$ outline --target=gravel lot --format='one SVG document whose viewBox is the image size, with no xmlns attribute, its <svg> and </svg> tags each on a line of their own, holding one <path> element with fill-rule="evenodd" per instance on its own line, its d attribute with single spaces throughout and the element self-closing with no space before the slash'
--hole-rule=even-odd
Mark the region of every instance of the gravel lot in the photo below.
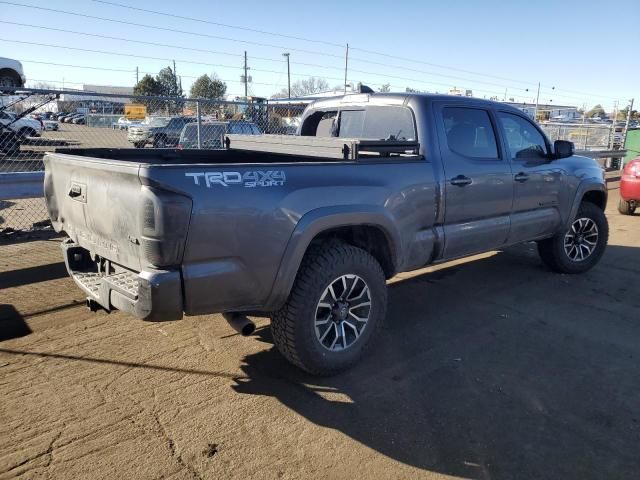
<svg viewBox="0 0 640 480">
<path fill-rule="evenodd" d="M 0 478 L 105 479 L 127 478 L 244 479 L 354 478 L 637 479 L 640 466 L 640 216 L 624 217 L 617 213 L 617 185 L 613 183 L 609 201 L 610 245 L 600 265 L 583 276 L 556 275 L 543 268 L 531 244 L 397 277 L 390 282 L 390 308 L 385 330 L 365 361 L 349 372 L 327 380 L 308 377 L 287 364 L 273 348 L 267 321 L 259 318 L 256 337 L 239 338 L 219 315 L 196 317 L 173 323 L 145 323 L 122 314 L 89 313 L 82 305 L 82 296 L 64 271 L 56 239 L 36 238 L 0 246 L 0 332 L 6 339 L 0 343 Z"/>
</svg>

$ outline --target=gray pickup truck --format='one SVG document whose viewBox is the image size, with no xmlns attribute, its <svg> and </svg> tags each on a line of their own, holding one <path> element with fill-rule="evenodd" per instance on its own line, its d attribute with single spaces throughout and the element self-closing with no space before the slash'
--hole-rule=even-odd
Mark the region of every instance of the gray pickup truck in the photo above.
<svg viewBox="0 0 640 480">
<path fill-rule="evenodd" d="M 313 374 L 330 374 L 351 366 L 361 355 L 385 319 L 387 296 L 385 280 L 398 273 L 523 242 L 536 241 L 542 261 L 554 271 L 574 274 L 587 271 L 599 261 L 607 245 L 608 226 L 604 211 L 608 199 L 603 170 L 591 159 L 574 155 L 571 142 L 550 142 L 536 124 L 520 111 L 504 104 L 469 98 L 416 94 L 359 94 L 313 102 L 304 112 L 298 136 L 226 136 L 226 148 L 216 151 L 108 149 L 65 150 L 45 155 L 45 196 L 54 228 L 69 235 L 62 248 L 69 273 L 86 293 L 91 308 L 120 309 L 147 320 L 175 320 L 184 316 L 221 312 L 238 331 L 251 332 L 250 314 L 271 316 L 274 344 L 290 362 Z"/>
</svg>

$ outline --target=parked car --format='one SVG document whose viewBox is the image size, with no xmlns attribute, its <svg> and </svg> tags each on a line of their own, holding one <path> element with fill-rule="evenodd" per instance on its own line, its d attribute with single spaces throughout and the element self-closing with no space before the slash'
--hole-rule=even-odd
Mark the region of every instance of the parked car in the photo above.
<svg viewBox="0 0 640 480">
<path fill-rule="evenodd" d="M 137 126 L 132 126 L 128 128 L 127 140 L 137 148 L 141 148 L 148 144 L 152 144 L 154 148 L 164 148 L 177 145 L 182 131 L 186 124 L 196 121 L 196 117 L 189 117 L 178 116 L 170 118 L 156 117 L 150 117 L 147 122 Z"/>
<path fill-rule="evenodd" d="M 620 185 L 620 198 L 618 208 L 619 212 L 626 215 L 630 215 L 634 214 L 637 207 L 640 203 L 640 156 L 628 162 L 624 169 L 621 176 Z"/>
<path fill-rule="evenodd" d="M 4 127 L 0 124 L 0 153 L 7 155 L 10 155 L 15 153 L 19 150 L 22 139 L 12 130 Z"/>
<path fill-rule="evenodd" d="M 74 112 L 71 112 L 73 113 L 68 113 L 61 116 L 58 120 L 59 122 L 63 123 L 67 123 L 68 119 L 72 117 L 78 113 Z"/>
<path fill-rule="evenodd" d="M 608 196 L 603 169 L 592 159 L 575 155 L 573 143 L 559 140 L 552 144 L 541 130 L 526 114 L 509 105 L 466 97 L 402 93 L 355 95 L 320 100 L 309 105 L 302 116 L 300 136 L 230 135 L 224 150 L 164 150 L 71 149 L 45 154 L 45 196 L 54 229 L 70 236 L 62 245 L 67 268 L 93 308 L 121 309 L 143 319 L 174 320 L 184 316 L 221 312 L 233 327 L 246 334 L 253 330 L 247 314 L 271 316 L 271 330 L 277 348 L 292 363 L 313 374 L 332 374 L 355 363 L 382 326 L 387 306 L 386 279 L 404 271 L 525 242 L 536 241 L 541 259 L 551 270 L 571 274 L 584 273 L 596 265 L 607 247 L 608 225 L 604 212 Z M 460 302 L 465 302 L 465 291 L 459 291 Z"/>
<path fill-rule="evenodd" d="M 12 59 L 0 57 L 0 91 L 4 91 L 6 89 L 11 89 L 17 87 L 22 87 L 26 84 L 26 79 L 22 65 L 19 61 Z"/>
<path fill-rule="evenodd" d="M 258 126 L 251 122 L 240 120 L 232 120 L 228 121 L 202 122 L 200 128 L 200 147 L 204 149 L 218 149 L 223 147 L 223 138 L 226 133 L 237 134 L 259 135 L 263 133 Z M 181 133 L 178 145 L 179 149 L 189 149 L 198 148 L 198 129 L 197 122 L 186 124 Z"/>
<path fill-rule="evenodd" d="M 86 115 L 84 114 L 80 114 L 82 115 L 77 116 L 72 119 L 70 123 L 76 124 L 83 125 L 86 123 Z"/>
<path fill-rule="evenodd" d="M 74 113 L 67 116 L 63 117 L 62 122 L 67 123 L 72 123 L 73 120 L 78 117 L 85 115 L 82 113 Z"/>
<path fill-rule="evenodd" d="M 140 125 L 144 122 L 137 120 L 131 120 L 123 116 L 118 119 L 118 121 L 112 126 L 115 128 L 122 130 L 126 130 L 131 126 L 135 126 Z"/>
<path fill-rule="evenodd" d="M 45 132 L 46 131 L 55 131 L 59 130 L 59 124 L 57 121 L 53 120 L 43 120 L 43 124 Z"/>
<path fill-rule="evenodd" d="M 10 129 L 23 138 L 40 136 L 43 129 L 41 121 L 25 116 L 21 118 L 13 112 L 5 110 L 0 112 L 0 124 Z"/>
</svg>

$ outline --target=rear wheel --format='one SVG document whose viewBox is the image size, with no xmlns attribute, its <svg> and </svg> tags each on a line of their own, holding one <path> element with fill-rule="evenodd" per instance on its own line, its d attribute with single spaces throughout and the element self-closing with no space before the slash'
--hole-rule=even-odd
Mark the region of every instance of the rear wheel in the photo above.
<svg viewBox="0 0 640 480">
<path fill-rule="evenodd" d="M 603 210 L 591 202 L 582 202 L 576 217 L 567 230 L 553 237 L 538 242 L 538 251 L 544 263 L 554 271 L 562 273 L 583 273 L 592 268 L 600 259 L 606 248 L 608 237 L 608 223 Z"/>
<path fill-rule="evenodd" d="M 272 331 L 276 347 L 291 363 L 312 374 L 321 375 L 330 375 L 345 369 L 357 362 L 371 342 L 383 322 L 386 312 L 387 294 L 384 274 L 379 264 L 368 252 L 351 245 L 336 242 L 312 248 L 305 256 L 288 300 L 283 307 L 272 315 Z"/>
<path fill-rule="evenodd" d="M 635 203 L 623 200 L 624 199 L 620 198 L 618 206 L 618 209 L 621 214 L 628 215 L 632 215 L 635 213 L 636 207 Z"/>
<path fill-rule="evenodd" d="M 153 144 L 155 148 L 166 148 L 167 146 L 167 142 L 165 137 L 161 136 L 155 139 Z"/>
</svg>

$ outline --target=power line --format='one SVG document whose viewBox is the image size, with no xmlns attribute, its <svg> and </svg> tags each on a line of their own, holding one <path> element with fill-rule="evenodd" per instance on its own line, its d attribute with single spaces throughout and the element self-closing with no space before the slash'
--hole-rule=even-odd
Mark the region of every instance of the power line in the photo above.
<svg viewBox="0 0 640 480">
<path fill-rule="evenodd" d="M 161 12 L 156 10 L 144 9 L 123 4 L 104 0 L 90 0 L 95 2 L 143 12 L 146 13 L 151 13 L 171 18 L 178 18 L 191 21 L 247 31 L 286 38 L 311 42 L 344 48 L 344 45 L 326 41 L 296 36 L 232 25 L 191 17 L 176 15 L 173 13 Z M 518 80 L 505 77 L 487 74 L 445 65 L 399 56 L 396 54 L 391 55 L 377 51 L 351 46 L 351 49 L 374 55 L 427 65 L 439 68 L 480 76 L 513 82 L 528 85 L 533 85 L 531 81 Z M 615 98 L 601 95 L 569 90 L 562 90 L 568 92 L 610 99 Z M 370 61 L 351 57 L 351 60 L 356 60 L 368 63 L 377 63 Z M 429 72 L 430 75 L 447 77 L 447 75 Z M 489 82 L 483 82 L 476 80 L 471 80 L 478 83 L 489 84 Z M 378 63 L 388 68 L 390 65 Z M 394 66 L 400 68 L 410 70 L 405 67 Z M 508 87 L 515 90 L 518 87 Z M 452 79 L 457 77 L 449 76 Z M 469 81 L 469 79 L 463 79 Z"/>
<path fill-rule="evenodd" d="M 190 31 L 157 26 L 97 16 L 38 6 L 5 1 L 0 1 L 0 4 L 5 4 L 19 7 L 64 14 L 85 18 L 127 25 L 183 34 L 208 38 L 230 41 L 252 45 L 295 51 L 317 55 L 343 59 L 343 55 L 337 55 L 328 53 L 296 48 L 251 41 Z"/>
<path fill-rule="evenodd" d="M 272 32 L 251 28 L 211 21 L 197 18 L 178 15 L 174 13 L 168 13 L 147 9 L 132 6 L 103 0 L 90 0 L 95 2 L 119 7 L 146 13 L 150 13 L 176 19 L 176 18 L 186 20 L 213 25 L 225 27 L 226 28 L 235 29 L 284 38 L 309 42 L 344 48 L 344 45 L 316 39 L 312 39 L 291 35 Z"/>
<path fill-rule="evenodd" d="M 190 47 L 178 45 L 144 41 L 122 37 L 118 37 L 63 29 L 41 25 L 26 24 L 22 23 L 0 20 L 1 23 L 25 27 L 73 34 L 93 37 L 134 43 L 158 47 L 157 46 L 204 53 L 216 54 L 235 57 L 242 58 L 244 54 L 237 54 L 213 50 Z M 333 70 L 342 70 L 342 67 L 323 65 L 313 63 L 295 62 L 296 65 L 300 65 Z M 252 59 L 261 60 L 281 64 L 283 60 L 252 55 Z"/>
<path fill-rule="evenodd" d="M 123 41 L 153 46 L 159 46 L 184 50 L 238 57 L 243 57 L 243 55 L 217 51 L 213 50 L 203 49 L 167 44 L 137 40 L 121 37 L 110 36 L 64 29 L 40 25 L 26 24 L 0 20 L 0 23 L 8 24 L 26 27 L 88 36 L 113 40 Z M 456 79 L 468 81 L 469 80 L 462 77 L 449 75 L 439 73 L 399 67 L 408 71 L 440 77 Z M 296 61 L 292 64 L 342 71 L 342 67 L 329 66 Z M 283 61 L 270 58 L 252 56 L 252 58 L 262 60 L 278 63 Z M 479 80 L 473 82 L 503 87 L 505 85 Z M 376 73 L 351 69 L 349 71 L 370 75 L 380 75 Z M 391 78 L 404 79 L 403 77 L 396 76 Z M 517 89 L 520 87 L 514 87 L 506 86 L 513 89 Z M 378 62 L 368 62 L 370 63 L 379 64 Z"/>
<path fill-rule="evenodd" d="M 41 29 L 95 37 L 143 44 L 155 46 L 163 46 L 171 48 L 175 48 L 238 57 L 244 56 L 240 55 L 217 51 L 150 42 L 135 40 L 122 37 L 116 37 L 62 29 L 39 25 L 25 24 L 0 20 L 0 23 L 3 23 Z M 445 85 L 440 83 L 436 82 L 404 77 L 393 75 L 381 74 L 374 72 L 350 69 L 351 72 L 359 73 L 367 75 L 380 76 L 421 83 L 439 85 Z M 461 77 L 420 70 L 404 68 L 407 70 L 438 77 L 449 78 L 461 80 L 468 82 L 470 80 Z M 341 70 L 341 68 L 302 62 L 291 62 L 295 65 L 299 65 L 336 70 Z M 472 80 L 477 83 L 502 87 L 504 85 L 480 80 Z M 282 61 L 263 57 L 251 57 L 258 59 L 280 63 Z M 48 44 L 41 45 L 55 48 L 73 48 L 58 45 Z M 92 53 L 121 54 L 118 52 L 96 51 Z M 224 65 L 210 65 L 215 66 L 234 68 L 239 68 L 234 66 Z M 512 89 L 521 90 L 525 90 L 518 87 L 506 86 Z M 333 76 L 332 80 L 342 80 Z M 153 59 L 159 59 L 156 57 L 147 57 Z M 267 70 L 261 71 L 275 73 Z"/>
<path fill-rule="evenodd" d="M 152 57 L 118 52 L 114 52 L 92 49 L 34 42 L 19 41 L 0 38 L 0 41 L 4 41 L 12 43 L 17 43 L 56 48 L 118 56 L 157 60 L 171 62 L 173 59 L 159 57 Z M 438 82 L 426 80 L 409 78 L 370 72 L 360 72 L 368 75 L 379 76 L 409 81 L 415 84 L 450 87 L 450 85 Z M 245 68 L 241 66 L 218 64 L 214 64 L 184 60 L 177 60 L 181 63 L 239 69 Z M 134 70 L 112 69 L 99 67 L 81 66 L 62 64 L 57 65 L 78 68 L 86 68 L 95 70 L 116 71 L 120 71 L 134 74 Z M 502 92 L 476 88 L 475 91 L 486 93 L 496 96 L 502 95 Z M 257 72 L 279 74 L 279 72 L 273 70 L 257 69 L 252 69 Z M 282 85 L 257 82 L 255 82 L 256 85 L 261 84 L 267 86 L 273 86 L 280 87 Z M 324 77 L 329 80 L 343 81 L 343 78 L 335 77 Z M 32 63 L 38 63 L 56 65 L 54 62 L 32 61 Z M 307 74 L 301 73 L 291 73 L 295 76 L 307 76 Z M 198 78 L 185 75 L 184 78 Z M 236 81 L 230 79 L 229 83 L 236 83 Z M 373 85 L 383 85 L 367 81 Z M 520 97 L 527 97 L 524 95 L 517 95 Z"/>
<path fill-rule="evenodd" d="M 97 67 L 82 65 L 66 64 L 33 60 L 28 59 L 26 60 L 20 60 L 24 63 L 31 63 L 40 64 L 70 68 L 88 69 L 93 70 L 118 72 L 134 74 L 137 73 L 135 69 L 130 70 L 126 69 L 121 69 L 101 67 Z M 252 82 L 259 85 L 279 87 L 283 87 L 283 84 L 279 83 L 274 83 Z M 231 83 L 243 83 L 242 81 L 225 79 L 220 78 L 221 81 Z M 180 75 L 180 77 L 194 79 L 198 78 L 197 76 L 189 75 Z M 138 73 L 154 75 L 157 72 L 141 71 Z"/>
<path fill-rule="evenodd" d="M 13 2 L 0 1 L 0 3 L 26 8 L 48 11 L 121 24 L 139 26 L 159 30 L 249 44 L 289 50 L 343 59 L 342 56 L 327 53 L 268 44 L 207 34 L 137 23 L 61 10 Z M 523 84 L 531 85 L 531 82 L 492 75 L 423 61 L 374 51 L 351 46 L 352 49 L 389 58 L 433 66 L 440 68 L 463 72 L 473 75 L 510 81 Z M 477 80 L 461 78 L 435 72 L 420 71 L 406 67 L 352 57 L 351 60 L 366 63 L 380 65 L 386 68 L 391 67 L 436 76 L 458 78 L 470 83 L 480 83 L 499 86 L 504 85 Z M 143 9 L 101 0 L 91 0 L 99 2 L 166 16 L 173 16 L 173 14 Z M 103 36 L 81 32 L 66 31 L 66 32 L 147 44 L 151 42 L 146 42 L 115 37 Z M 252 29 L 247 29 L 259 33 L 276 35 L 311 41 L 315 40 Z M 602 95 L 589 94 L 582 92 L 573 92 L 583 95 L 611 99 L 615 98 Z M 321 68 L 337 69 L 338 68 L 314 64 L 305 65 Z M 198 51 L 199 49 L 159 44 L 172 48 L 180 48 Z M 182 16 L 181 18 L 193 21 L 200 21 L 200 19 Z M 234 55 L 223 52 L 207 51 L 209 53 L 214 53 L 226 55 Z M 571 97 L 564 94 L 564 98 L 585 99 L 582 97 Z M 202 20 L 202 22 L 217 25 L 219 23 Z M 244 28 L 223 24 L 219 24 L 231 28 Z M 48 27 L 52 30 L 65 31 L 65 30 Z M 520 87 L 506 86 L 512 89 L 517 89 Z M 36 28 L 46 28 L 39 26 L 32 26 Z M 273 59 L 262 59 L 274 62 Z M 572 92 L 571 90 L 563 89 L 563 91 Z M 342 46 L 337 44 L 330 44 L 336 46 Z M 17 23 L 13 22 L 3 22 L 7 23 Z"/>
</svg>

